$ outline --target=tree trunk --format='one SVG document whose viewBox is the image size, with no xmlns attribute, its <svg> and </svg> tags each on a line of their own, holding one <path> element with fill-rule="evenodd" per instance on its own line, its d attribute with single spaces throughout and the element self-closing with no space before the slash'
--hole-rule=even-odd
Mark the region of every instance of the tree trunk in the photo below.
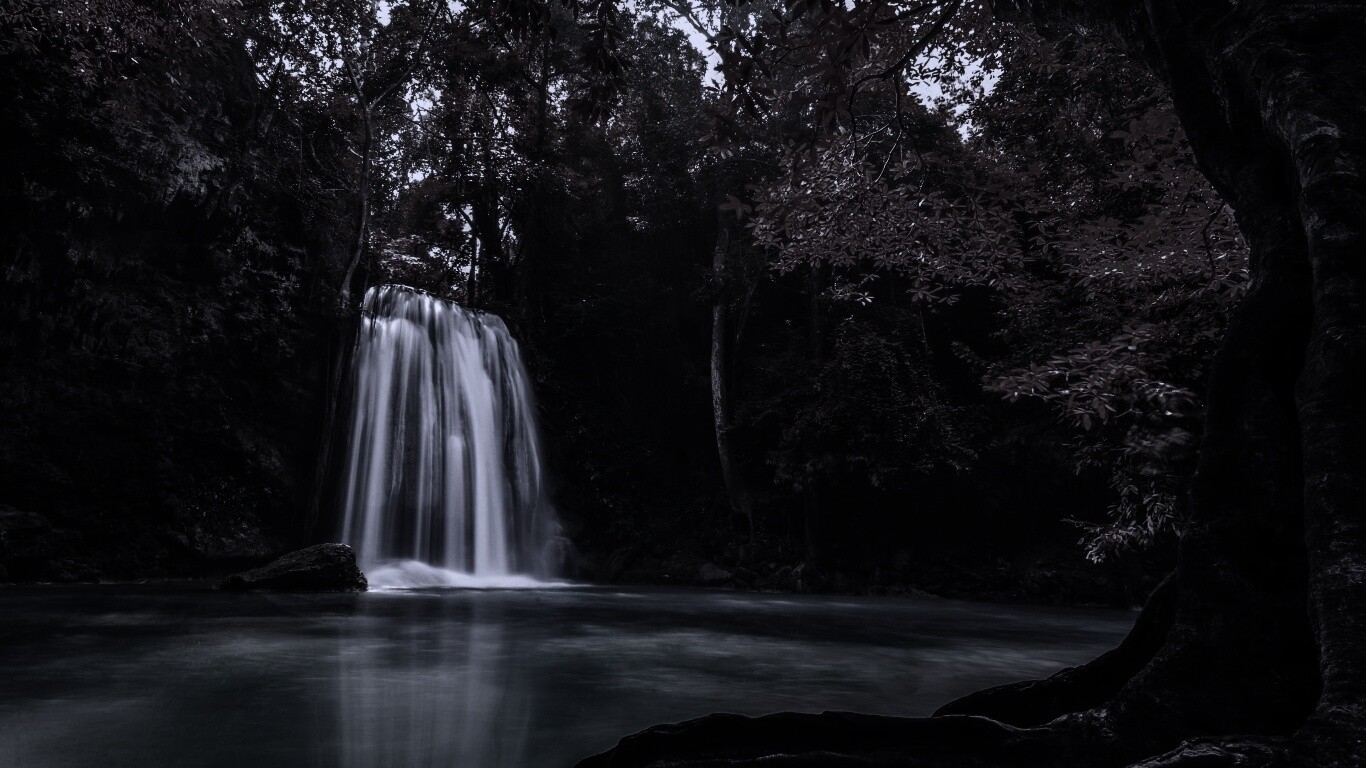
<svg viewBox="0 0 1366 768">
<path fill-rule="evenodd" d="M 355 275 L 365 252 L 370 208 L 370 182 L 374 136 L 373 111 L 362 101 L 361 112 L 362 141 L 360 151 L 361 164 L 357 180 L 357 211 L 352 242 L 337 300 L 339 320 L 329 341 L 329 365 L 320 438 L 319 459 L 315 467 L 313 493 L 303 528 L 304 539 L 311 540 L 319 533 L 324 511 L 323 506 L 328 500 L 328 484 L 331 479 L 333 441 L 337 415 L 346 374 L 349 368 L 359 316 L 352 298 Z"/>
<path fill-rule="evenodd" d="M 1212 27 L 1225 49 L 1213 56 L 1236 74 L 1224 88 L 1256 111 L 1259 126 L 1272 145 L 1296 204 L 1290 227 L 1303 244 L 1313 314 L 1295 393 L 1302 445 L 1304 522 L 1309 613 L 1316 640 L 1320 693 L 1316 709 L 1288 750 L 1298 759 L 1321 765 L 1360 765 L 1366 762 L 1366 520 L 1366 414 L 1359 393 L 1366 363 L 1366 3 L 1299 4 L 1262 2 L 1228 13 L 1232 20 Z"/>
<path fill-rule="evenodd" d="M 464 299 L 466 306 L 473 307 L 478 306 L 479 298 L 477 288 L 478 269 L 480 257 L 481 246 L 476 236 L 470 246 L 470 262 L 465 282 Z"/>
<path fill-rule="evenodd" d="M 996 689 L 950 704 L 939 718 L 894 721 L 843 715 L 779 715 L 755 719 L 716 716 L 627 738 L 616 750 L 584 763 L 592 766 L 814 765 L 1223 767 L 1366 765 L 1366 459 L 1366 408 L 1358 391 L 1366 377 L 1366 1 L 1296 2 L 1289 0 L 1000 0 L 996 10 L 1053 31 L 1109 32 L 1164 75 L 1201 168 L 1233 207 L 1251 250 L 1251 285 L 1213 368 L 1199 466 L 1192 490 L 1190 527 L 1181 540 L 1177 571 L 1116 654 L 1046 681 Z"/>
<path fill-rule="evenodd" d="M 342 407 L 346 380 L 352 364 L 361 318 L 359 314 L 353 312 L 333 324 L 327 343 L 327 386 L 324 396 L 322 417 L 318 435 L 318 457 L 314 470 L 313 487 L 308 511 L 300 532 L 302 541 L 313 543 L 327 539 L 333 532 L 326 527 L 332 521 L 326 513 L 337 499 L 334 490 L 339 480 L 335 458 L 339 444 L 336 426 L 337 416 Z"/>
<path fill-rule="evenodd" d="M 821 301 L 824 288 L 823 265 L 813 261 L 809 266 L 808 283 L 808 354 L 812 375 L 819 375 L 824 356 L 825 334 L 824 309 Z M 826 553 L 825 541 L 823 532 L 822 483 L 817 469 L 810 478 L 804 493 L 803 506 L 803 537 L 805 542 L 808 560 L 818 564 L 824 561 Z M 808 446 L 811 451 L 818 451 L 820 446 Z"/>
<path fill-rule="evenodd" d="M 718 232 L 713 254 L 713 286 L 710 364 L 710 379 L 715 437 L 722 476 L 732 511 L 746 521 L 748 535 L 752 544 L 756 532 L 752 506 L 748 490 L 736 464 L 731 439 L 732 422 L 727 359 L 728 292 L 726 288 L 727 257 L 730 249 L 731 234 L 728 226 L 722 221 L 718 221 Z"/>
<path fill-rule="evenodd" d="M 500 303 L 512 304 L 516 287 L 510 284 L 508 260 L 504 248 L 497 173 L 494 164 L 490 139 L 484 143 L 481 152 L 481 184 L 471 201 L 472 215 L 472 232 L 478 243 L 479 281 L 479 294 L 484 307 Z"/>
<path fill-rule="evenodd" d="M 352 248 L 349 255 L 338 297 L 339 308 L 343 316 L 349 316 L 353 310 L 352 296 L 355 274 L 365 252 L 368 230 L 368 221 L 370 210 L 370 186 L 374 137 L 373 110 L 367 105 L 362 105 L 362 142 L 360 152 L 361 165 L 357 180 L 357 211 Z"/>
</svg>

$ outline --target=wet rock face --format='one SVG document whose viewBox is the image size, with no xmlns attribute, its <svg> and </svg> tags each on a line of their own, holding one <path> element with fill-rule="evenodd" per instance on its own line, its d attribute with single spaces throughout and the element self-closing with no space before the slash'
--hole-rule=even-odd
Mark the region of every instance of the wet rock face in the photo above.
<svg viewBox="0 0 1366 768">
<path fill-rule="evenodd" d="M 230 576 L 219 583 L 218 588 L 235 591 L 261 590 L 288 591 L 356 592 L 368 589 L 366 577 L 359 567 L 354 551 L 348 545 L 336 543 L 314 545 L 289 553 L 264 566 Z"/>
</svg>

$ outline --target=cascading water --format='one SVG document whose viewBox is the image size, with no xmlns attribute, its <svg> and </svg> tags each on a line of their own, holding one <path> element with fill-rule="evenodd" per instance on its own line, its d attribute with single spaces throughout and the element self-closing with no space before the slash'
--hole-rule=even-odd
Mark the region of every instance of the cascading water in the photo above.
<svg viewBox="0 0 1366 768">
<path fill-rule="evenodd" d="M 348 430 L 342 468 L 343 540 L 353 547 L 373 586 L 531 586 L 551 574 L 551 549 L 558 529 L 542 485 L 541 453 L 532 391 L 515 342 L 500 317 L 468 310 L 404 286 L 380 286 L 367 291 L 353 366 Z"/>
</svg>

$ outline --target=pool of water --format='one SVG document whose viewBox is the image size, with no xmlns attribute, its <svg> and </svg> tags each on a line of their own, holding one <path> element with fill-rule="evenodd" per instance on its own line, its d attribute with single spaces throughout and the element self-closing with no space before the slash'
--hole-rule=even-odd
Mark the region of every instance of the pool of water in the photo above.
<svg viewBox="0 0 1366 768">
<path fill-rule="evenodd" d="M 1121 611 L 986 604 L 944 600 L 762 595 L 686 590 L 583 588 L 511 591 L 439 590 L 308 596 L 222 593 L 186 585 L 0 588 L 0 765 L 29 768 L 216 767 L 564 768 L 639 728 L 720 711 L 740 712 L 849 710 L 896 715 L 925 715 L 952 698 L 982 687 L 1047 674 L 1090 658 L 1118 643 L 1134 616 Z"/>
</svg>

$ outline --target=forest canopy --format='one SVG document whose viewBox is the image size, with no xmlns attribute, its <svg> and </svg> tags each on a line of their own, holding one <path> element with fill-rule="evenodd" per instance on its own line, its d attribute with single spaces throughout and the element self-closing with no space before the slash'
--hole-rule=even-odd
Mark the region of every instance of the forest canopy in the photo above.
<svg viewBox="0 0 1366 768">
<path fill-rule="evenodd" d="M 1156 545 L 1168 558 L 1199 436 L 1206 365 L 1247 279 L 1246 252 L 1226 206 L 1198 171 L 1162 84 L 1111 47 L 1074 34 L 1050 40 L 997 22 L 981 4 L 819 6 L 669 2 L 472 3 L 293 0 L 239 3 L 33 2 L 5 2 L 6 195 L 13 208 L 5 283 L 6 432 L 36 437 L 6 444 L 9 478 L 35 477 L 13 501 L 74 531 L 117 529 L 169 561 L 247 557 L 325 530 L 331 522 L 315 501 L 339 350 L 366 286 L 395 281 L 504 316 L 522 340 L 540 392 L 561 507 L 586 569 L 615 577 L 654 578 L 677 567 L 670 542 L 687 541 L 687 560 L 719 560 L 766 575 L 810 561 L 848 588 L 883 588 L 934 575 L 934 560 L 987 525 L 993 541 L 1035 536 L 1047 594 L 1065 571 Z M 124 468 L 118 411 L 143 411 L 150 459 Z M 33 428 L 39 420 L 89 432 L 80 458 Z M 79 465 L 108 466 L 111 475 L 81 492 L 61 481 Z M 71 568 L 107 570 L 77 541 Z M 193 373 L 158 378 L 171 365 Z M 133 488 L 164 488 L 150 500 Z"/>
</svg>

